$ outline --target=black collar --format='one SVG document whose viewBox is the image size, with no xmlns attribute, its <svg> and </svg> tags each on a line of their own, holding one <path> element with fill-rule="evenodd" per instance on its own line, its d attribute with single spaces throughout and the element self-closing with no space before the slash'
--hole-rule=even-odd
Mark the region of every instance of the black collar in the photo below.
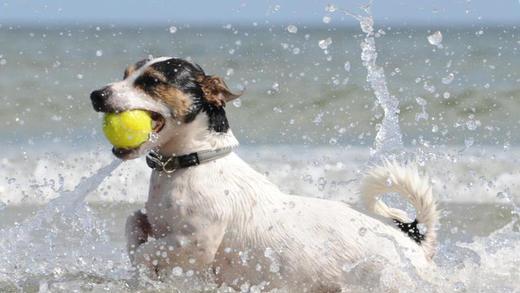
<svg viewBox="0 0 520 293">
<path fill-rule="evenodd" d="M 163 156 L 155 151 L 151 151 L 146 157 L 147 165 L 151 168 L 160 172 L 172 173 L 179 169 L 186 168 L 194 166 L 223 157 L 230 153 L 234 148 L 234 146 L 230 147 L 226 147 L 213 150 L 206 150 L 198 152 L 194 152 L 189 154 L 178 156 Z"/>
</svg>

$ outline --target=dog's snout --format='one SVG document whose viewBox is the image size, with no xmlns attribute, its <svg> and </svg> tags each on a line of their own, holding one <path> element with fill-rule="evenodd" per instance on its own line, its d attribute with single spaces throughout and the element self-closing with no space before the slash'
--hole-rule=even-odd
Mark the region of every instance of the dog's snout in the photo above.
<svg viewBox="0 0 520 293">
<path fill-rule="evenodd" d="M 101 89 L 93 91 L 90 96 L 92 104 L 94 108 L 94 110 L 99 111 L 103 111 L 106 107 L 106 102 L 108 98 L 112 95 L 112 90 L 108 86 Z"/>
</svg>

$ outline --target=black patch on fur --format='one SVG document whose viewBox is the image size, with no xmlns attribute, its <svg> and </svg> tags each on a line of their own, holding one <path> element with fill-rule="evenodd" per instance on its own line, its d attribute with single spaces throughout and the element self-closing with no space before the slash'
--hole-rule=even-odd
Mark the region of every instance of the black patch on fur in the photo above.
<svg viewBox="0 0 520 293">
<path fill-rule="evenodd" d="M 143 89 L 146 92 L 151 95 L 153 95 L 154 91 L 153 92 L 154 87 L 161 83 L 162 81 L 152 75 L 148 74 L 145 71 L 145 73 L 137 77 L 135 81 L 134 80 L 134 85 L 139 87 Z"/>
<path fill-rule="evenodd" d="M 149 61 L 151 60 L 149 59 L 145 59 L 141 60 L 136 63 L 135 63 L 134 67 L 135 65 L 135 70 L 137 70 L 143 66 Z"/>
<path fill-rule="evenodd" d="M 394 219 L 393 221 L 397 224 L 397 227 L 401 229 L 404 232 L 413 240 L 417 243 L 420 244 L 425 239 L 425 235 L 421 233 L 417 226 L 419 224 L 417 220 L 417 219 L 410 223 L 404 223 L 398 220 Z"/>
<path fill-rule="evenodd" d="M 205 74 L 201 67 L 181 59 L 173 58 L 153 64 L 150 66 L 157 71 L 162 73 L 170 84 L 174 86 L 192 98 L 192 105 L 189 112 L 184 119 L 184 123 L 191 123 L 201 111 L 205 112 L 209 118 L 209 129 L 218 132 L 227 132 L 229 129 L 229 124 L 225 112 L 224 107 L 216 106 L 210 103 L 204 98 L 204 94 L 201 87 L 197 81 L 197 78 L 201 76 L 205 76 Z M 149 82 L 161 82 L 156 80 L 149 80 Z M 137 82 L 139 78 L 135 81 Z"/>
<path fill-rule="evenodd" d="M 218 106 L 205 102 L 202 109 L 205 113 L 206 112 L 209 118 L 209 128 L 217 132 L 222 132 L 224 133 L 228 131 L 229 127 L 229 123 L 226 116 L 225 112 L 224 107 Z"/>
</svg>

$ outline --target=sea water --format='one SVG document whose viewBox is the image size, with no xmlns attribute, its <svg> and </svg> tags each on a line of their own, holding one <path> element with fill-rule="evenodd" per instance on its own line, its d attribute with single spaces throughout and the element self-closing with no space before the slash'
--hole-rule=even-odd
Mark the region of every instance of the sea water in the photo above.
<svg viewBox="0 0 520 293">
<path fill-rule="evenodd" d="M 196 287 L 200 290 L 216 290 L 213 284 L 200 284 L 187 275 L 166 284 L 135 278 L 125 251 L 124 221 L 131 212 L 142 207 L 147 195 L 149 170 L 142 159 L 124 163 L 104 179 L 116 165 L 100 132 L 100 116 L 90 109 L 88 92 L 120 77 L 125 66 L 149 55 L 172 55 L 188 58 L 202 65 L 208 73 L 222 75 L 234 89 L 246 88 L 246 95 L 226 108 L 233 131 L 242 143 L 239 155 L 288 193 L 344 201 L 358 207 L 358 181 L 370 158 L 380 150 L 401 150 L 416 155 L 425 173 L 429 175 L 441 209 L 439 248 L 434 261 L 439 268 L 439 282 L 425 286 L 443 292 L 519 292 L 520 211 L 519 207 L 520 157 L 518 123 L 515 115 L 520 109 L 519 42 L 520 30 L 517 26 L 419 27 L 378 26 L 376 18 L 367 26 L 358 27 L 289 25 L 225 25 L 216 28 L 184 26 L 131 27 L 98 25 L 33 27 L 1 24 L 0 39 L 10 41 L 2 44 L 0 60 L 1 139 L 0 172 L 0 227 L 3 237 L 0 243 L 0 291 L 54 292 L 163 290 Z M 335 21 L 338 17 L 338 10 L 328 7 L 324 14 Z M 370 66 L 380 79 L 366 75 Z"/>
<path fill-rule="evenodd" d="M 133 272 L 125 252 L 124 222 L 130 213 L 142 207 L 147 195 L 149 169 L 141 159 L 125 163 L 120 167 L 87 197 L 87 203 L 62 215 L 61 209 L 53 210 L 52 199 L 59 195 L 43 182 L 35 165 L 46 166 L 49 171 L 45 177 L 48 181 L 61 176 L 66 190 L 83 181 L 83 175 L 92 173 L 113 160 L 108 152 L 94 154 L 89 150 L 68 154 L 56 151 L 51 155 L 34 150 L 23 160 L 2 168 L 2 177 L 25 173 L 7 186 L 13 202 L 3 208 L 0 229 L 7 236 L 1 240 L 2 245 L 9 242 L 12 249 L 1 252 L 0 273 L 0 288 L 16 291 L 23 289 L 31 293 L 45 287 L 54 292 L 69 292 L 74 289 L 88 290 L 108 288 L 119 291 L 145 290 L 151 283 L 133 281 Z M 520 151 L 512 150 L 506 153 L 500 150 L 474 151 L 460 155 L 457 147 L 436 155 L 424 165 L 424 170 L 432 179 L 435 195 L 440 202 L 441 220 L 439 231 L 439 248 L 434 261 L 441 269 L 441 277 L 447 278 L 443 284 L 437 284 L 442 292 L 461 291 L 482 291 L 515 292 L 518 288 L 519 259 L 517 254 L 520 244 L 518 210 L 512 203 L 518 200 L 510 188 L 517 185 L 518 174 L 510 172 L 518 162 Z M 285 192 L 347 202 L 357 206 L 358 179 L 371 155 L 367 148 L 324 146 L 316 147 L 294 146 L 243 146 L 238 153 L 256 169 L 265 174 Z M 168 292 L 174 288 L 186 288 L 185 278 L 190 285 L 191 278 L 184 276 L 180 280 L 166 284 L 151 284 Z M 42 227 L 27 227 L 34 217 L 43 210 L 47 210 Z M 36 232 L 25 242 L 15 233 L 5 231 L 22 231 L 26 229 Z M 63 162 L 75 162 L 66 173 L 62 173 Z M 19 154 L 15 152 L 7 154 L 14 162 Z M 89 164 L 95 158 L 97 164 Z"/>
</svg>

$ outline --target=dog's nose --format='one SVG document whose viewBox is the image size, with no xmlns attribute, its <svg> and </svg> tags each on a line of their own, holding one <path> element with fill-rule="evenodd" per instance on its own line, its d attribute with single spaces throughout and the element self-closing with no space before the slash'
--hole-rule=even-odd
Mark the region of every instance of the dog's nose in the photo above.
<svg viewBox="0 0 520 293">
<path fill-rule="evenodd" d="M 102 111 L 105 107 L 105 103 L 106 101 L 112 94 L 110 87 L 104 87 L 104 88 L 97 90 L 93 91 L 90 95 L 90 97 L 94 110 L 98 111 Z"/>
</svg>

